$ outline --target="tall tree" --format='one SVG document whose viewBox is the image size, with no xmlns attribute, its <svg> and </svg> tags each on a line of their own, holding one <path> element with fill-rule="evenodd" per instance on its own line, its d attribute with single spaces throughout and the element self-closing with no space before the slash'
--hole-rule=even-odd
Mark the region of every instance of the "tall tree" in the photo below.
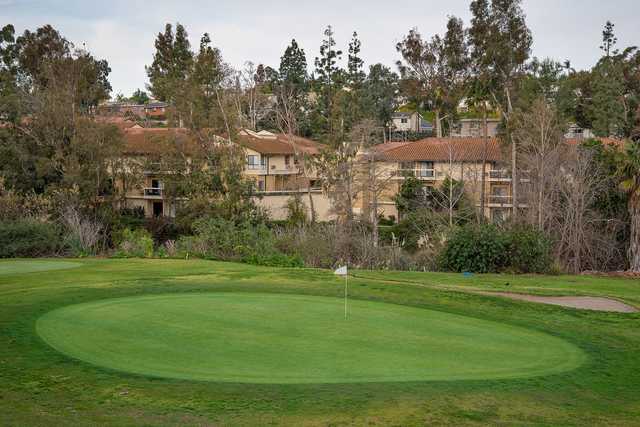
<svg viewBox="0 0 640 427">
<path fill-rule="evenodd" d="M 300 48 L 296 40 L 292 39 L 291 43 L 286 49 L 280 61 L 279 71 L 279 75 L 282 81 L 288 85 L 292 85 L 298 90 L 304 90 L 308 80 L 307 71 L 307 63 L 304 50 Z"/>
<path fill-rule="evenodd" d="M 417 29 L 412 29 L 404 39 L 395 46 L 404 60 L 396 62 L 403 79 L 416 82 L 410 86 L 416 89 L 416 98 L 420 99 L 425 106 L 435 112 L 435 123 L 438 137 L 443 137 L 443 127 L 442 123 L 445 115 L 452 119 L 460 102 L 464 95 L 463 91 L 468 70 L 468 52 L 465 32 L 461 20 L 455 17 L 450 17 L 447 26 L 447 30 L 445 36 L 435 35 L 429 40 L 424 40 Z"/>
<path fill-rule="evenodd" d="M 315 132 L 324 139 L 333 144 L 339 144 L 341 139 L 343 129 L 340 123 L 336 123 L 335 98 L 338 91 L 342 89 L 342 84 L 344 72 L 337 63 L 342 57 L 342 51 L 337 49 L 333 29 L 330 25 L 324 31 L 324 37 L 320 47 L 320 56 L 315 58 L 315 64 L 314 87 L 317 97 L 314 115 L 314 122 Z"/>
<path fill-rule="evenodd" d="M 530 55 L 532 40 L 531 33 L 526 24 L 524 12 L 521 7 L 521 0 L 486 0 L 473 0 L 470 7 L 472 14 L 470 33 L 470 42 L 474 51 L 478 52 L 477 56 L 478 64 L 487 74 L 490 82 L 488 89 L 495 104 L 500 110 L 505 120 L 507 143 L 511 145 L 513 215 L 515 220 L 518 212 L 518 189 L 517 146 L 512 139 L 510 128 L 511 116 L 514 110 L 514 97 L 518 80 L 523 74 L 526 62 Z"/>
<path fill-rule="evenodd" d="M 156 99 L 174 104 L 184 96 L 188 78 L 192 68 L 194 58 L 191 50 L 187 32 L 183 26 L 178 23 L 174 34 L 172 24 L 166 23 L 164 33 L 159 33 L 155 41 L 155 51 L 152 64 L 146 68 L 149 79 L 149 90 Z"/>
<path fill-rule="evenodd" d="M 353 31 L 352 39 L 349 44 L 347 68 L 347 82 L 351 89 L 355 90 L 359 89 L 366 76 L 363 70 L 364 62 L 360 56 L 361 46 L 361 42 L 358 37 L 357 32 Z"/>
<path fill-rule="evenodd" d="M 640 272 L 640 143 L 630 142 L 626 144 L 624 151 L 617 151 L 618 161 L 618 175 L 621 181 L 621 188 L 628 193 L 628 210 L 631 223 L 630 228 L 629 248 L 628 253 L 630 270 L 634 272 Z"/>
</svg>

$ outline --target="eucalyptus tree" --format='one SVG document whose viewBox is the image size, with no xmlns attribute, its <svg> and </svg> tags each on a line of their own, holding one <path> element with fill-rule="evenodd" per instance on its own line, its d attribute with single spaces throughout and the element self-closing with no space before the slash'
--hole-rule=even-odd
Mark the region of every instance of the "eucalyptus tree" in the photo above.
<svg viewBox="0 0 640 427">
<path fill-rule="evenodd" d="M 486 87 L 495 105 L 501 112 L 505 122 L 507 143 L 511 145 L 513 217 L 517 218 L 518 208 L 518 188 L 517 145 L 511 136 L 511 120 L 514 109 L 514 98 L 517 88 L 517 83 L 524 74 L 527 61 L 530 56 L 532 41 L 532 35 L 526 24 L 525 15 L 521 6 L 521 0 L 473 0 L 470 7 L 472 15 L 471 26 L 469 33 L 472 50 L 475 54 L 476 65 L 486 77 Z"/>
<path fill-rule="evenodd" d="M 463 97 L 469 70 L 469 60 L 466 34 L 461 19 L 454 17 L 450 17 L 447 24 L 447 30 L 443 38 L 437 34 L 428 40 L 423 40 L 422 36 L 415 27 L 395 46 L 403 59 L 396 62 L 402 78 L 413 83 L 410 87 L 414 89 L 414 95 L 426 107 L 434 111 L 438 138 L 443 136 L 442 121 L 448 116 L 451 122 Z"/>
</svg>

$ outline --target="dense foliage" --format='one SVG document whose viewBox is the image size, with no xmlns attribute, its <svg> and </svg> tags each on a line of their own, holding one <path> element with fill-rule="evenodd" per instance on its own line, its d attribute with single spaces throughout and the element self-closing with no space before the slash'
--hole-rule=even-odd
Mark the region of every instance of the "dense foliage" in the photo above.
<svg viewBox="0 0 640 427">
<path fill-rule="evenodd" d="M 551 267 L 551 247 L 547 239 L 540 233 L 532 229 L 523 228 L 511 230 L 503 230 L 493 225 L 470 225 L 454 230 L 440 256 L 440 265 L 446 270 L 461 272 L 476 272 L 481 273 L 498 272 L 507 270 L 523 273 L 541 273 L 548 272 Z"/>
</svg>

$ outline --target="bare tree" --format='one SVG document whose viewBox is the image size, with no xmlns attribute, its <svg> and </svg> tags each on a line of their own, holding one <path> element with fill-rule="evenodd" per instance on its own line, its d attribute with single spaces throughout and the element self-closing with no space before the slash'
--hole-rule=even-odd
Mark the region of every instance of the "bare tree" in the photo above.
<svg viewBox="0 0 640 427">
<path fill-rule="evenodd" d="M 304 178 L 309 202 L 310 216 L 311 223 L 315 223 L 317 219 L 310 180 L 311 180 L 310 174 L 311 170 L 308 157 L 303 153 L 298 150 L 298 146 L 295 142 L 295 136 L 298 132 L 297 109 L 298 108 L 295 96 L 295 88 L 288 85 L 280 85 L 277 89 L 277 103 L 276 107 L 277 121 L 280 132 L 286 135 L 287 140 L 294 151 L 294 163 L 299 165 L 299 174 Z M 298 191 L 296 198 L 301 190 L 300 185 L 300 180 L 297 179 Z"/>
<path fill-rule="evenodd" d="M 590 150 L 572 146 L 565 146 L 561 172 L 556 183 L 558 190 L 558 196 L 554 202 L 553 210 L 557 221 L 553 231 L 557 238 L 556 251 L 558 257 L 572 273 L 578 273 L 586 268 L 591 269 L 598 269 L 611 255 L 611 251 L 616 247 L 609 230 L 609 220 L 601 217 L 597 211 L 593 208 L 597 195 L 607 187 L 607 178 L 597 167 L 593 159 L 593 154 Z"/>
<path fill-rule="evenodd" d="M 549 105 L 543 98 L 539 98 L 532 105 L 530 109 L 518 112 L 513 115 L 514 121 L 513 137 L 520 147 L 520 158 L 524 168 L 529 170 L 530 182 L 528 188 L 522 188 L 525 196 L 529 196 L 529 208 L 528 213 L 534 217 L 533 222 L 540 231 L 548 232 L 553 213 L 551 207 L 554 197 L 554 193 L 558 187 L 558 174 L 561 164 L 561 155 L 564 148 L 564 126 L 555 108 Z"/>
<path fill-rule="evenodd" d="M 377 125 L 374 120 L 366 119 L 355 125 L 351 133 L 352 140 L 360 142 L 360 155 L 357 161 L 357 172 L 356 177 L 357 185 L 362 189 L 363 209 L 363 217 L 368 218 L 372 225 L 372 240 L 374 246 L 378 247 L 379 235 L 378 219 L 379 213 L 379 198 L 386 191 L 388 191 L 388 184 L 393 179 L 393 175 L 390 170 L 379 167 L 378 157 L 374 147 L 381 142 L 380 136 L 384 134 L 384 129 Z"/>
</svg>

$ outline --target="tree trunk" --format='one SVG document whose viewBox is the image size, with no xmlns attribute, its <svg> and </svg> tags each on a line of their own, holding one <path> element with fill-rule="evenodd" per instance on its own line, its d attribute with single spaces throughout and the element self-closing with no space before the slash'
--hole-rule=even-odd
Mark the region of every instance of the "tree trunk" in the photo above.
<svg viewBox="0 0 640 427">
<path fill-rule="evenodd" d="M 441 127 L 440 111 L 436 109 L 435 114 L 437 116 L 435 116 L 437 136 L 438 138 L 442 138 L 443 137 L 442 126 Z"/>
<path fill-rule="evenodd" d="M 640 273 L 640 190 L 637 190 L 636 192 L 630 195 L 629 204 L 628 206 L 630 218 L 630 241 L 628 254 L 629 256 L 630 271 Z"/>
<path fill-rule="evenodd" d="M 308 181 L 307 187 L 307 191 L 309 200 L 310 212 L 310 220 L 313 225 L 317 220 L 316 215 L 313 198 L 312 193 L 312 191 L 310 183 Z"/>
<path fill-rule="evenodd" d="M 487 109 L 486 104 L 483 100 L 482 104 L 483 106 L 483 149 L 482 170 L 481 181 L 480 206 L 481 214 L 479 219 L 482 224 L 485 220 L 485 201 L 486 193 L 485 195 L 486 179 L 486 168 L 488 145 L 488 132 L 487 113 Z"/>
<path fill-rule="evenodd" d="M 516 143 L 511 134 L 510 122 L 511 114 L 513 110 L 509 88 L 505 88 L 507 99 L 507 105 L 508 113 L 506 119 L 506 128 L 508 141 L 511 143 L 512 153 L 511 152 L 512 160 L 512 216 L 514 221 L 516 221 L 518 216 L 518 184 L 517 157 L 517 148 Z"/>
</svg>

